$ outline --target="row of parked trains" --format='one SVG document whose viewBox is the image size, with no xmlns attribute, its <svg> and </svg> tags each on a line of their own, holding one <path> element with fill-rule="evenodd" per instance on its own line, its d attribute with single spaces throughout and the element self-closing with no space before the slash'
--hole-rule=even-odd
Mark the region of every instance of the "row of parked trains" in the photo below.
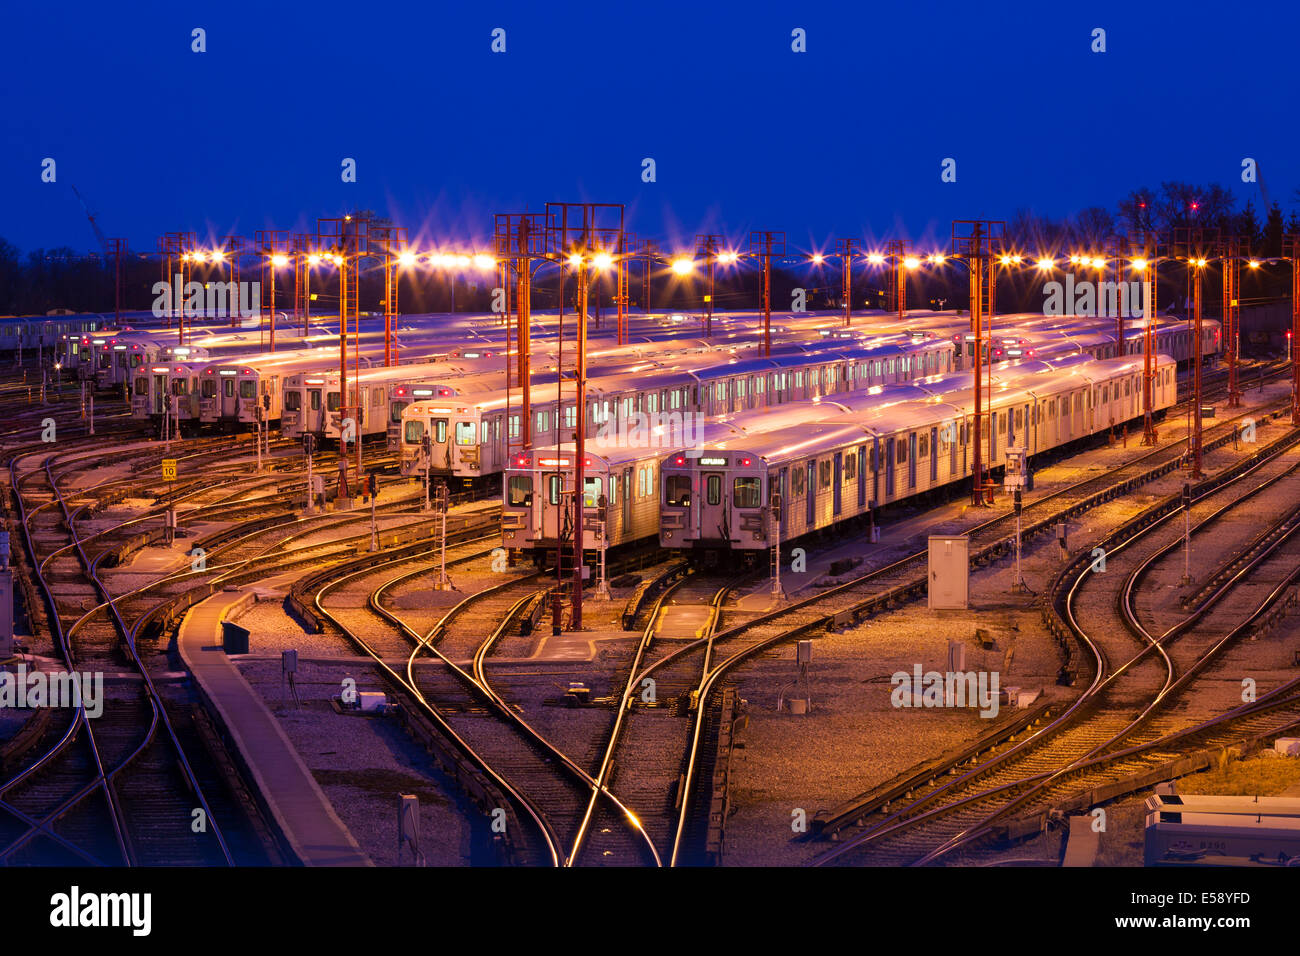
<svg viewBox="0 0 1300 956">
<path fill-rule="evenodd" d="M 906 315 L 866 314 L 846 329 L 837 313 L 782 314 L 774 325 L 772 354 L 763 354 L 753 312 L 714 315 L 714 335 L 700 339 L 698 317 L 675 314 L 635 316 L 622 346 L 608 327 L 589 332 L 583 510 L 605 506 L 604 541 L 611 546 L 657 536 L 666 548 L 757 551 L 970 477 L 972 462 L 970 367 L 974 352 L 964 314 L 919 312 Z M 246 429 L 263 420 L 289 438 L 374 439 L 399 452 L 403 474 L 502 487 L 506 545 L 541 552 L 572 536 L 575 409 L 570 329 L 561 370 L 556 316 L 536 316 L 531 339 L 531 401 L 526 448 L 519 389 L 506 381 L 512 344 L 497 315 L 404 317 L 394 339 L 398 364 L 385 367 L 382 324 L 366 318 L 349 342 L 346 390 L 340 389 L 337 332 L 325 326 L 281 332 L 271 354 L 259 329 L 191 328 L 183 346 L 166 330 L 70 332 L 62 344 L 65 370 L 104 389 L 128 389 L 133 418 L 185 431 Z M 1126 423 L 1141 414 L 1141 330 L 1132 322 L 1118 335 L 1113 320 L 1017 315 L 998 317 L 983 356 L 989 367 L 984 461 L 1000 469 L 1008 447 L 1039 454 Z M 1172 320 L 1157 327 L 1156 409 L 1168 408 L 1176 398 L 1176 369 L 1197 351 L 1188 323 Z M 1200 352 L 1211 361 L 1221 348 L 1219 323 L 1205 321 Z M 587 547 L 601 543 L 589 529 Z"/>
<path fill-rule="evenodd" d="M 789 404 L 778 409 L 749 410 L 710 418 L 690 432 L 646 449 L 594 440 L 583 449 L 583 548 L 611 547 L 656 537 L 663 548 L 716 555 L 753 553 L 872 514 L 877 509 L 963 481 L 972 475 L 974 398 L 970 374 L 947 373 Z M 1080 355 L 993 365 L 984 402 L 983 460 L 990 476 L 1006 465 L 1009 449 L 1023 450 L 1031 459 L 1141 418 L 1144 368 L 1142 357 L 1095 358 Z M 514 452 L 507 466 L 503 494 L 504 545 L 540 555 L 561 545 L 572 546 L 576 445 L 566 441 Z M 1153 407 L 1159 414 L 1176 402 L 1178 360 L 1160 353 L 1154 366 Z"/>
</svg>

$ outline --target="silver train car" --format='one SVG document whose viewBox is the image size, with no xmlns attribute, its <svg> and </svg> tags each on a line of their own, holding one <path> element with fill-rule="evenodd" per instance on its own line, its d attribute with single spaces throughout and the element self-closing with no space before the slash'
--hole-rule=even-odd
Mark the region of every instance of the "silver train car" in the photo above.
<svg viewBox="0 0 1300 956">
<path fill-rule="evenodd" d="M 951 368 L 952 344 L 944 339 L 883 345 L 866 348 L 829 348 L 821 351 L 745 359 L 693 368 L 687 365 L 657 371 L 589 378 L 587 386 L 587 437 L 628 432 L 649 417 L 675 424 L 690 416 L 712 417 L 878 387 L 940 373 Z M 508 410 L 504 391 L 499 384 L 469 401 L 412 405 L 402 411 L 402 473 L 423 474 L 427 465 L 422 448 L 425 434 L 431 437 L 434 475 L 472 479 L 498 473 L 508 459 L 508 445 L 518 443 L 522 435 L 517 391 Z M 534 443 L 563 444 L 562 433 L 571 431 L 577 419 L 570 386 L 567 400 L 556 397 L 555 383 L 534 379 L 531 431 Z M 481 443 L 499 446 L 467 455 L 467 449 Z"/>
<path fill-rule="evenodd" d="M 672 549 L 750 553 L 771 547 L 777 536 L 786 541 L 865 516 L 876 509 L 968 478 L 971 473 L 972 407 L 969 384 L 942 378 L 916 385 L 932 393 L 927 401 L 892 402 L 886 407 L 821 418 L 816 423 L 674 452 L 662 459 L 661 546 Z M 1141 412 L 1142 363 L 1128 357 L 1075 364 L 1062 370 L 1036 368 L 1004 371 L 991 385 L 984 462 L 991 472 L 1005 465 L 1007 448 L 1023 446 L 1031 457 L 1137 418 Z M 1159 357 L 1153 406 L 1159 411 L 1175 404 L 1176 364 L 1171 356 Z"/>
</svg>

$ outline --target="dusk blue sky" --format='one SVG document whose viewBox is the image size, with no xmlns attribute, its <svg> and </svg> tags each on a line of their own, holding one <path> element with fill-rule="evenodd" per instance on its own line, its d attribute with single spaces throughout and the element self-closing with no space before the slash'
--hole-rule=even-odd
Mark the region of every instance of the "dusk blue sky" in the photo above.
<svg viewBox="0 0 1300 956">
<path fill-rule="evenodd" d="M 1300 134 L 1296 116 L 1298 4 L 986 3 L 338 3 L 8 2 L 1 14 L 0 236 L 23 249 L 66 245 L 90 251 L 96 243 L 70 185 L 78 186 L 105 233 L 150 251 L 164 231 L 251 235 L 258 228 L 306 229 L 319 217 L 370 207 L 421 235 L 463 246 L 487 239 L 493 212 L 539 209 L 547 200 L 625 202 L 631 230 L 672 247 L 707 229 L 743 238 L 750 228 L 786 230 L 791 249 L 828 248 L 835 235 L 947 240 L 951 218 L 1007 218 L 1020 207 L 1055 218 L 1095 204 L 1111 209 L 1128 190 L 1166 180 L 1219 181 L 1264 206 L 1259 186 L 1240 182 L 1241 159 L 1256 158 L 1269 196 L 1294 209 Z M 357 159 L 358 182 L 340 182 L 342 158 Z M 1107 30 L 1107 53 L 1090 53 L 1091 30 Z M 957 159 L 957 183 L 939 180 L 944 157 Z M 192 28 L 206 29 L 207 53 L 191 53 Z M 491 30 L 506 29 L 507 53 L 491 53 Z M 807 30 L 807 53 L 791 52 L 791 30 Z M 44 157 L 57 161 L 57 183 L 40 182 Z M 657 163 L 657 183 L 640 181 L 645 156 Z"/>
</svg>

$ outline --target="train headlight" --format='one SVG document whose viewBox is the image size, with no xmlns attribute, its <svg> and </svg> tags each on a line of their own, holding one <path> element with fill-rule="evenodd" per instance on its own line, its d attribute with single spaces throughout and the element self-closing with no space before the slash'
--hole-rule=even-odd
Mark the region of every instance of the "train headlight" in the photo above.
<svg viewBox="0 0 1300 956">
<path fill-rule="evenodd" d="M 665 541 L 666 540 L 672 539 L 673 535 L 672 531 L 666 531 L 664 534 Z"/>
</svg>

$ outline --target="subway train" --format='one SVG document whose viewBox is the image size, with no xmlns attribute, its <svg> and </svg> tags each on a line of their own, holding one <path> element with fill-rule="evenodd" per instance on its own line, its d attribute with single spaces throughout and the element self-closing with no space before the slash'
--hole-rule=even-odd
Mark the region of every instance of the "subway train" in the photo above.
<svg viewBox="0 0 1300 956">
<path fill-rule="evenodd" d="M 818 351 L 750 358 L 735 356 L 731 362 L 698 365 L 686 359 L 677 367 L 587 379 L 587 435 L 624 433 L 649 416 L 678 422 L 696 416 L 722 415 L 904 381 L 951 370 L 952 344 L 937 339 L 856 348 L 850 341 Z M 433 476 L 473 479 L 499 474 L 507 459 L 507 446 L 521 441 L 522 433 L 517 393 L 508 410 L 501 384 L 477 396 L 460 391 L 458 402 L 417 402 L 402 410 L 402 473 L 423 475 L 427 467 Z M 554 443 L 577 422 L 571 385 L 568 397 L 557 397 L 555 382 L 539 382 L 533 390 L 531 432 L 535 444 Z M 431 438 L 426 452 L 424 436 Z"/>
</svg>

